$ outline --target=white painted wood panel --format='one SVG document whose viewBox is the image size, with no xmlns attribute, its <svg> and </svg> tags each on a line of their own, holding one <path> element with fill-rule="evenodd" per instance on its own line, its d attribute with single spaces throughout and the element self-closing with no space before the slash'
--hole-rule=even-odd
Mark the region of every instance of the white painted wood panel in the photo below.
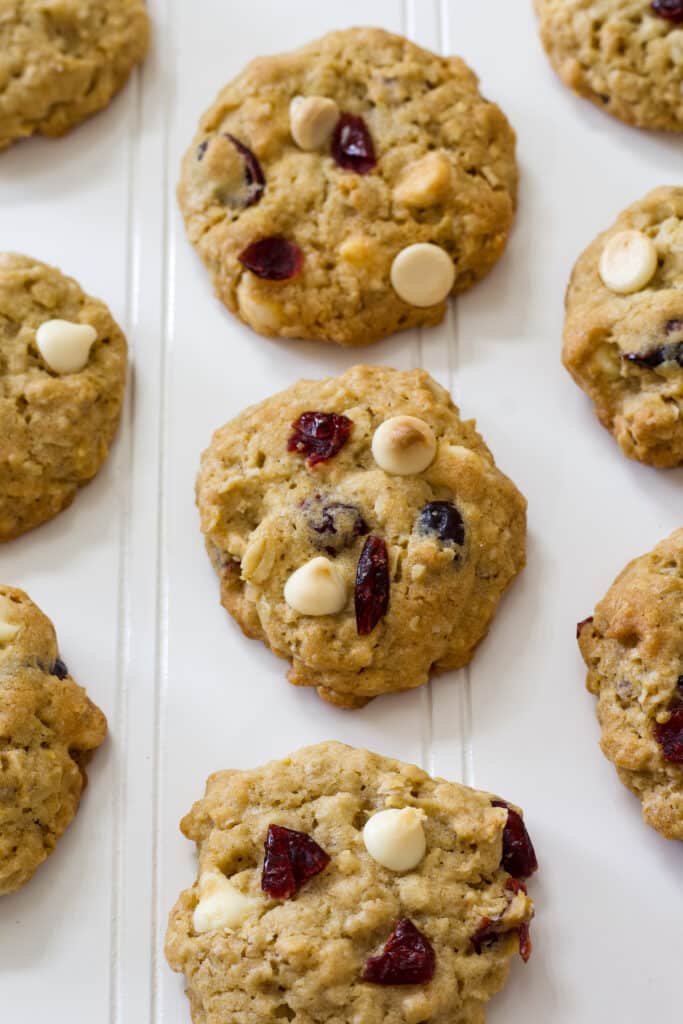
<svg viewBox="0 0 683 1024">
<path fill-rule="evenodd" d="M 621 787 L 597 748 L 598 731 L 573 636 L 574 622 L 588 613 L 622 565 L 679 524 L 683 473 L 658 473 L 625 461 L 559 364 L 563 290 L 574 256 L 619 209 L 654 184 L 682 181 L 681 141 L 629 131 L 573 97 L 555 80 L 541 52 L 528 0 L 348 0 L 344 3 L 201 0 L 150 0 L 155 32 L 152 55 L 111 108 L 60 142 L 30 141 L 0 157 L 3 245 L 57 263 L 108 302 L 130 337 L 132 372 L 123 426 L 107 467 L 58 520 L 0 550 L 0 579 L 25 587 L 55 620 L 67 662 L 109 716 L 112 736 L 92 764 L 82 810 L 55 854 L 22 892 L 3 900 L 0 917 L 0 988 L 5 1014 L 18 1024 L 94 1020 L 120 1024 L 184 1024 L 190 1018 L 181 983 L 162 959 L 167 910 L 195 872 L 194 851 L 176 827 L 214 769 L 253 765 L 309 742 L 333 738 L 412 760 L 445 775 L 497 791 L 525 806 L 543 868 L 532 887 L 539 906 L 531 964 L 515 966 L 509 987 L 490 1009 L 490 1021 L 586 1024 L 669 1016 L 677 963 L 681 852 L 641 825 L 638 804 Z M 180 158 L 213 94 L 252 56 L 294 47 L 330 29 L 365 22 L 404 32 L 426 47 L 461 54 L 481 74 L 483 90 L 503 106 L 518 132 L 522 180 L 518 221 L 507 255 L 488 279 L 454 305 L 444 325 L 351 352 L 320 344 L 270 341 L 256 337 L 221 308 L 185 235 L 174 197 Z M 199 456 L 215 428 L 246 406 L 302 377 L 338 373 L 357 361 L 424 367 L 451 390 L 464 415 L 475 416 L 500 465 L 529 497 L 529 560 L 470 668 L 440 677 L 417 693 L 381 699 L 359 712 L 342 712 L 285 683 L 285 664 L 242 636 L 218 603 L 218 587 L 201 542 L 193 490 Z"/>
</svg>

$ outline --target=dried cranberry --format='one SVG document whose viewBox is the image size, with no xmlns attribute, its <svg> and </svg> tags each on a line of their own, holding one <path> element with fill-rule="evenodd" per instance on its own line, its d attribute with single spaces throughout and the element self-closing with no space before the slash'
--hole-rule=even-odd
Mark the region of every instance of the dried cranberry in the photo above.
<svg viewBox="0 0 683 1024">
<path fill-rule="evenodd" d="M 57 657 L 50 669 L 50 674 L 53 675 L 62 680 L 68 677 L 69 673 L 67 666 L 61 658 Z"/>
<path fill-rule="evenodd" d="M 506 930 L 503 926 L 502 918 L 492 919 L 488 917 L 482 917 L 478 927 L 471 940 L 476 952 L 479 956 L 484 948 L 494 945 L 502 935 L 506 934 Z M 529 924 L 524 922 L 517 927 L 520 956 L 525 963 L 529 960 L 532 950 Z M 514 878 L 509 878 L 505 884 L 505 889 L 514 895 L 520 892 L 526 893 L 526 887 L 524 883 Z"/>
<path fill-rule="evenodd" d="M 589 616 L 583 620 L 579 621 L 576 626 L 576 638 L 579 639 L 584 628 L 586 626 L 590 624 L 594 621 L 594 616 Z"/>
<path fill-rule="evenodd" d="M 673 362 L 683 366 L 683 342 L 662 346 L 649 352 L 644 354 L 632 353 L 625 354 L 623 358 L 626 360 L 644 368 L 653 369 L 663 364 Z"/>
<path fill-rule="evenodd" d="M 339 502 L 323 502 L 319 495 L 305 503 L 310 510 L 308 516 L 308 527 L 314 533 L 314 545 L 333 557 L 354 543 L 356 538 L 367 534 L 370 529 L 356 506 Z"/>
<path fill-rule="evenodd" d="M 660 16 L 676 23 L 683 23 L 683 0 L 653 0 L 651 6 L 653 11 Z"/>
<path fill-rule="evenodd" d="M 287 451 L 294 451 L 307 456 L 308 465 L 312 467 L 321 462 L 327 461 L 338 453 L 349 438 L 353 424 L 351 420 L 340 414 L 310 411 L 302 413 L 291 425 L 294 430 L 287 443 Z"/>
<path fill-rule="evenodd" d="M 331 148 L 332 155 L 337 164 L 344 168 L 363 175 L 368 173 L 375 167 L 377 162 L 372 138 L 363 118 L 349 113 L 342 113 L 337 123 L 332 137 Z"/>
<path fill-rule="evenodd" d="M 381 985 L 411 985 L 428 983 L 433 977 L 436 965 L 436 958 L 434 950 L 430 942 L 409 919 L 405 918 L 398 922 L 386 943 L 381 954 L 366 960 L 361 976 L 362 980 Z"/>
<path fill-rule="evenodd" d="M 370 536 L 366 541 L 358 561 L 355 585 L 355 609 L 358 635 L 369 635 L 387 611 L 389 602 L 389 571 L 387 547 L 384 540 L 375 536 Z"/>
<path fill-rule="evenodd" d="M 521 816 L 505 802 L 496 800 L 492 802 L 492 806 L 508 808 L 508 816 L 503 835 L 503 853 L 501 865 L 511 875 L 517 879 L 529 878 L 537 869 L 538 864 L 534 848 Z"/>
<path fill-rule="evenodd" d="M 524 963 L 527 963 L 532 953 L 532 944 L 530 936 L 530 927 L 527 922 L 523 922 L 518 928 L 519 953 Z"/>
<path fill-rule="evenodd" d="M 245 179 L 250 192 L 243 206 L 247 207 L 256 204 L 261 198 L 265 188 L 265 177 L 259 161 L 250 149 L 231 134 L 226 133 L 226 137 L 235 147 L 243 158 L 245 165 Z"/>
<path fill-rule="evenodd" d="M 670 710 L 670 717 L 667 722 L 656 724 L 654 729 L 655 737 L 662 748 L 664 758 L 672 763 L 683 764 L 683 701 L 677 700 Z M 679 678 L 679 687 L 682 682 Z"/>
<path fill-rule="evenodd" d="M 302 267 L 304 258 L 302 250 L 293 242 L 283 237 L 277 236 L 269 236 L 255 241 L 245 248 L 238 256 L 240 262 L 257 276 L 266 280 L 281 281 L 291 279 L 299 273 Z"/>
<path fill-rule="evenodd" d="M 420 532 L 426 534 L 435 534 L 442 542 L 463 545 L 465 540 L 465 528 L 463 519 L 458 509 L 451 501 L 433 501 L 425 505 L 419 515 L 418 524 Z"/>
<path fill-rule="evenodd" d="M 499 921 L 495 921 L 488 917 L 483 917 L 480 922 L 475 932 L 471 937 L 471 941 L 476 953 L 480 955 L 483 949 L 496 943 L 502 934 L 499 925 Z"/>
<path fill-rule="evenodd" d="M 306 881 L 323 871 L 331 861 L 329 855 L 307 834 L 276 825 L 269 825 L 265 845 L 265 856 L 261 884 L 262 890 L 274 898 L 287 899 L 295 895 Z"/>
</svg>

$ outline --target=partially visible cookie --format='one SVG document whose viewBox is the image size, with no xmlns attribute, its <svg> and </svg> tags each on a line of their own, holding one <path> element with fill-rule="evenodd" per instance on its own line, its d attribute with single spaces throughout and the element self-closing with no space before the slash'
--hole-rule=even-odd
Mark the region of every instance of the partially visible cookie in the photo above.
<svg viewBox="0 0 683 1024">
<path fill-rule="evenodd" d="M 169 918 L 165 950 L 171 968 L 184 973 L 194 1024 L 258 1024 L 286 1020 L 299 1024 L 329 1024 L 352 1021 L 367 1024 L 483 1024 L 485 1004 L 504 984 L 516 951 L 526 960 L 530 954 L 529 925 L 534 909 L 523 881 L 538 868 L 534 851 L 519 811 L 490 795 L 430 776 L 415 766 L 328 741 L 251 771 L 223 771 L 209 777 L 205 794 L 180 824 L 185 835 L 199 845 L 198 883 L 182 893 Z"/>
<path fill-rule="evenodd" d="M 23 591 L 0 585 L 0 895 L 14 891 L 27 882 L 37 868 L 49 855 L 75 815 L 86 779 L 85 767 L 89 754 L 103 742 L 106 732 L 106 718 L 70 676 L 67 667 L 60 658 L 53 624 Z"/>
<path fill-rule="evenodd" d="M 0 7 L 0 150 L 23 137 L 37 133 L 58 137 L 91 114 L 103 108 L 124 84 L 131 70 L 146 54 L 149 40 L 149 21 L 143 0 L 2 0 Z"/>
<path fill-rule="evenodd" d="M 222 602 L 248 636 L 261 639 L 278 655 L 291 660 L 290 683 L 315 687 L 322 698 L 342 706 L 359 707 L 378 694 L 413 688 L 426 682 L 431 668 L 450 669 L 466 665 L 487 630 L 503 592 L 525 563 L 526 502 L 510 480 L 499 471 L 472 421 L 462 421 L 447 392 L 426 373 L 357 365 L 336 379 L 303 381 L 247 410 L 217 431 L 203 456 L 197 483 L 197 500 L 208 551 L 220 580 Z"/>
<path fill-rule="evenodd" d="M 653 191 L 621 213 L 613 226 L 599 236 L 577 260 L 567 291 L 563 362 L 578 384 L 592 399 L 599 420 L 614 436 L 627 456 L 657 467 L 673 467 L 683 462 L 683 187 L 662 187 Z"/>
<path fill-rule="evenodd" d="M 25 256 L 0 253 L 0 542 L 9 540 L 53 517 L 71 502 L 78 489 L 96 474 L 107 454 L 120 417 L 126 374 L 126 340 L 104 303 L 85 294 L 74 280 L 63 275 L 59 270 Z"/>
<path fill-rule="evenodd" d="M 500 109 L 480 96 L 476 77 L 461 59 L 438 56 L 381 29 L 355 28 L 334 32 L 292 53 L 256 59 L 223 90 L 205 114 L 183 162 L 178 194 L 188 234 L 210 272 L 216 293 L 229 309 L 261 334 L 332 341 L 345 345 L 365 344 L 401 329 L 441 322 L 449 293 L 465 291 L 488 272 L 503 252 L 514 214 L 517 180 L 514 133 Z"/>
<path fill-rule="evenodd" d="M 598 715 L 602 729 L 601 749 L 617 768 L 620 779 L 641 799 L 645 821 L 667 838 L 683 840 L 683 529 L 678 530 L 647 554 L 633 560 L 617 578 L 590 618 L 579 624 L 577 632 L 581 652 L 588 668 L 587 688 L 598 697 Z"/>
<path fill-rule="evenodd" d="M 553 67 L 569 87 L 620 120 L 639 127 L 675 132 L 683 132 L 683 0 L 540 0 L 533 0 L 540 19 L 541 37 Z"/>
</svg>

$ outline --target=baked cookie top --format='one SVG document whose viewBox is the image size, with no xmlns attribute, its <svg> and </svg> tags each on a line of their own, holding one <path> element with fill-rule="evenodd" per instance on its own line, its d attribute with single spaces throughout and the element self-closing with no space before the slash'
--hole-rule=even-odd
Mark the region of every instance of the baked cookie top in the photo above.
<svg viewBox="0 0 683 1024">
<path fill-rule="evenodd" d="M 662 187 L 653 191 L 621 213 L 614 225 L 597 237 L 576 262 L 567 292 L 563 362 L 578 384 L 592 398 L 598 418 L 614 436 L 627 456 L 656 466 L 669 467 L 683 463 L 683 187 Z"/>
<path fill-rule="evenodd" d="M 28 881 L 36 869 L 48 856 L 75 815 L 86 779 L 85 766 L 88 754 L 103 742 L 106 732 L 106 719 L 71 677 L 59 654 L 54 628 L 51 622 L 22 590 L 0 585 L 0 896 L 16 890 Z"/>
<path fill-rule="evenodd" d="M 647 554 L 633 560 L 617 578 L 591 617 L 578 625 L 579 647 L 588 668 L 587 688 L 598 697 L 598 715 L 602 729 L 601 749 L 616 766 L 621 780 L 641 798 L 645 820 L 667 838 L 683 840 L 683 529 L 678 530 Z"/>
<path fill-rule="evenodd" d="M 378 694 L 415 687 L 426 681 L 431 667 L 451 670 L 467 663 L 488 627 L 502 592 L 525 563 L 525 499 L 499 470 L 472 421 L 462 421 L 446 390 L 425 373 L 357 365 L 336 379 L 300 382 L 246 411 L 217 431 L 203 456 L 197 484 L 197 499 L 207 548 L 220 579 L 222 602 L 247 635 L 262 639 L 277 654 L 293 661 L 288 680 L 297 685 L 316 686 L 321 697 L 342 706 L 360 706 Z"/>
<path fill-rule="evenodd" d="M 461 59 L 440 57 L 381 29 L 355 28 L 330 34 L 292 53 L 254 60 L 220 94 L 204 116 L 183 162 L 178 194 L 189 237 L 209 269 L 217 295 L 228 308 L 261 334 L 329 340 L 345 345 L 365 344 L 404 328 L 441 321 L 450 291 L 463 292 L 488 272 L 503 251 L 513 218 L 517 180 L 514 133 L 498 107 L 480 97 L 476 77 Z"/>
<path fill-rule="evenodd" d="M 674 132 L 683 132 L 683 0 L 537 0 L 533 0 L 540 19 L 541 38 L 554 68 L 569 87 L 622 121 L 641 127 Z"/>
<path fill-rule="evenodd" d="M 198 844 L 199 874 L 196 885 L 182 893 L 169 919 L 165 951 L 172 969 L 184 973 L 194 1022 L 208 1024 L 237 1020 L 247 1024 L 286 1020 L 301 1024 L 419 1024 L 484 1024 L 484 1004 L 504 985 L 513 955 L 519 950 L 526 960 L 531 952 L 528 927 L 534 911 L 523 881 L 538 865 L 519 812 L 487 794 L 431 776 L 411 765 L 328 741 L 252 771 L 222 771 L 208 778 L 205 796 L 180 823 L 183 833 Z"/>
<path fill-rule="evenodd" d="M 37 133 L 57 137 L 91 114 L 104 107 L 125 82 L 133 66 L 145 56 L 148 47 L 149 21 L 143 0 L 4 0 L 0 6 L 0 150 L 17 139 Z"/>
<path fill-rule="evenodd" d="M 85 294 L 74 280 L 63 275 L 59 270 L 25 256 L 0 253 L 0 543 L 45 522 L 70 503 L 79 487 L 95 475 L 105 458 L 120 417 L 126 373 L 126 340 L 104 303 Z"/>
</svg>

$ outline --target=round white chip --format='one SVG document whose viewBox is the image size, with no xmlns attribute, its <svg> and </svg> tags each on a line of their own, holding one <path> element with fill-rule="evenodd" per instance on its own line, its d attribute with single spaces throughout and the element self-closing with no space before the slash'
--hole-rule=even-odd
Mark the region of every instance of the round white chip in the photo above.
<svg viewBox="0 0 683 1024">
<path fill-rule="evenodd" d="M 656 271 L 658 262 L 657 250 L 651 238 L 637 230 L 625 230 L 614 235 L 607 241 L 603 249 L 599 265 L 599 274 L 606 287 L 617 294 L 628 294 L 641 290 L 650 282 Z"/>
<path fill-rule="evenodd" d="M 339 613 L 344 607 L 347 599 L 347 588 L 343 578 L 334 564 L 327 558 L 320 556 L 314 558 L 295 571 L 286 582 L 284 590 L 285 600 L 290 607 L 303 615 L 320 616 Z"/>
<path fill-rule="evenodd" d="M 97 331 L 92 325 L 81 324 L 59 319 L 52 319 L 41 324 L 36 332 L 36 343 L 40 353 L 50 369 L 59 374 L 67 374 L 81 371 L 87 365 L 91 348 L 97 337 Z"/>
<path fill-rule="evenodd" d="M 422 822 L 423 812 L 413 807 L 407 807 L 402 809 L 386 809 L 375 814 L 367 822 L 363 831 L 363 838 L 366 848 L 373 859 L 388 869 L 399 872 L 412 870 L 420 863 L 426 853 L 426 841 Z"/>
<path fill-rule="evenodd" d="M 396 475 L 414 475 L 423 471 L 433 462 L 437 448 L 437 442 L 433 431 L 427 423 L 417 417 L 403 415 L 389 418 L 381 424 L 374 433 L 371 446 L 374 459 L 378 465 L 388 473 Z"/>
<path fill-rule="evenodd" d="M 391 284 L 400 298 L 411 305 L 418 307 L 428 307 L 441 303 L 448 297 L 455 280 L 455 268 L 452 260 L 446 251 L 440 247 L 431 243 L 417 243 L 402 249 L 394 259 L 391 269 Z"/>
</svg>

